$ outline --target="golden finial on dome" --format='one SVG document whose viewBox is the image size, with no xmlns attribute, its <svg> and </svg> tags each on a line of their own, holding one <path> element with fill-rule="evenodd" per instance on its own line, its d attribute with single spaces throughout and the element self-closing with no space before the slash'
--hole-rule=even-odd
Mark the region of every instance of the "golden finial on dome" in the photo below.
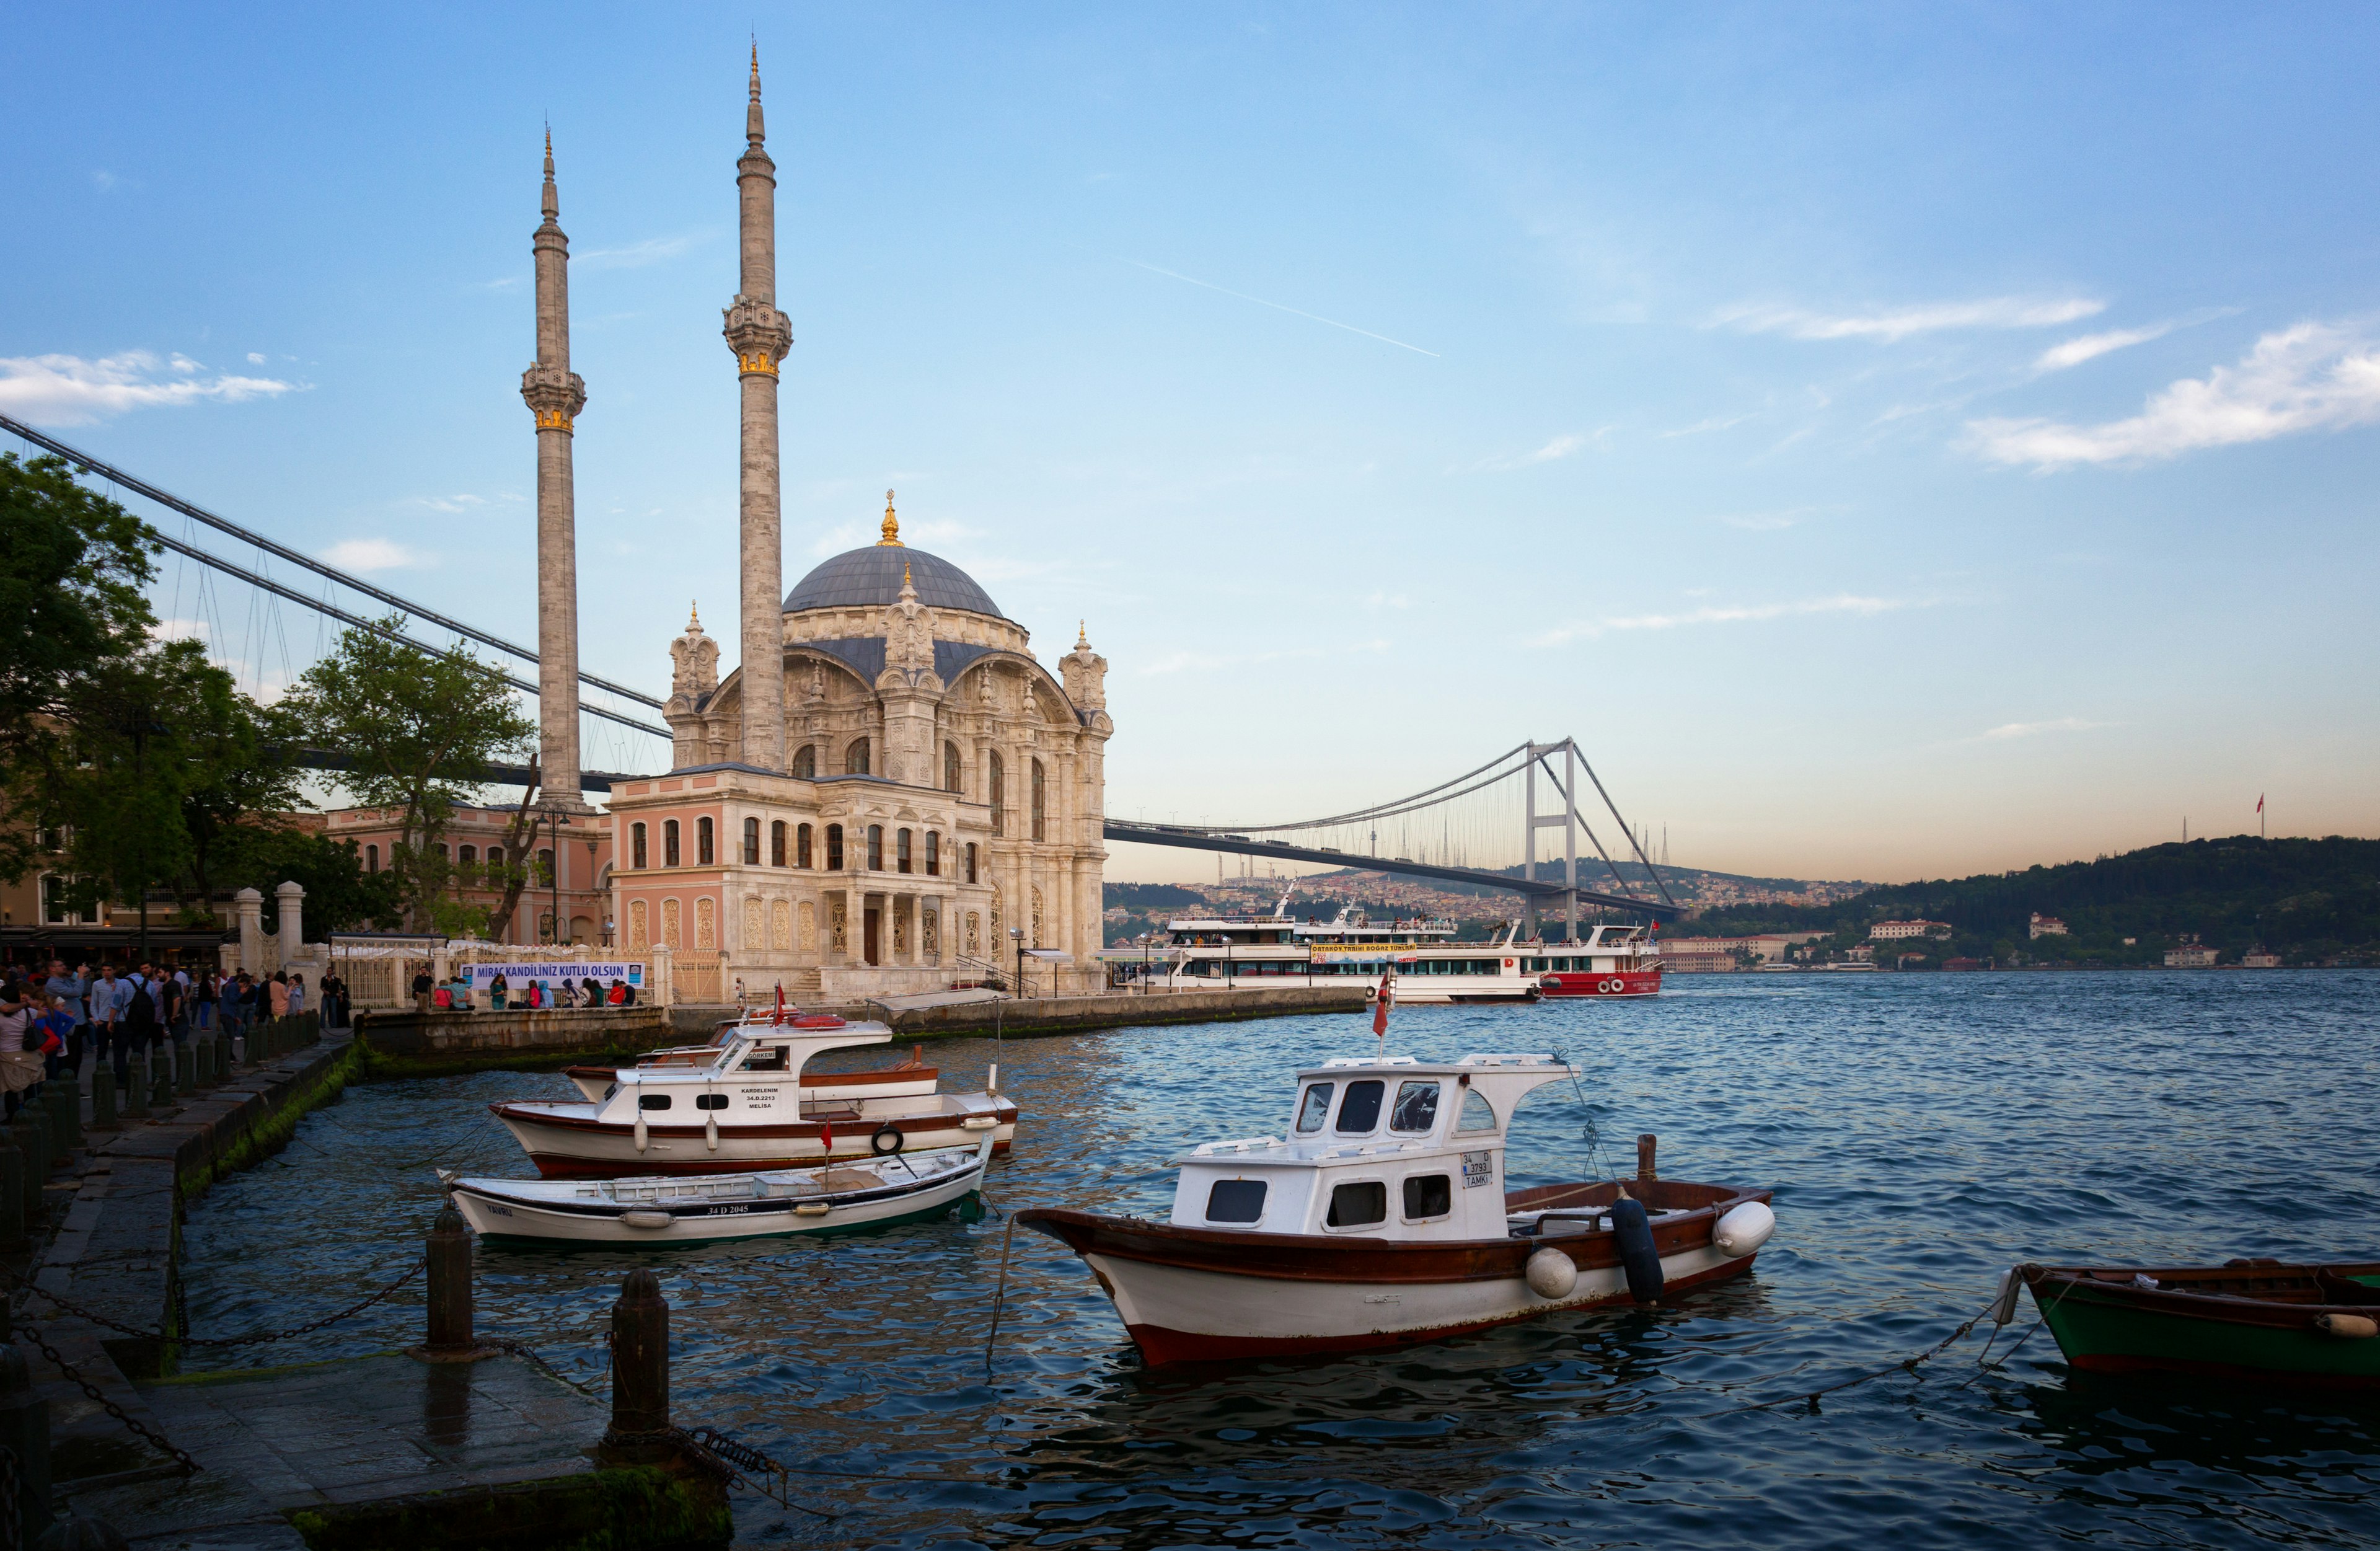
<svg viewBox="0 0 2380 1551">
<path fill-rule="evenodd" d="M 688 633 L 699 633 L 698 607 L 694 602 L 690 601 L 690 620 L 687 629 Z"/>
<path fill-rule="evenodd" d="M 887 503 L 881 527 L 881 534 L 879 546 L 902 547 L 893 503 L 894 491 L 887 489 Z"/>
<path fill-rule="evenodd" d="M 905 562 L 904 570 L 904 589 L 912 587 L 911 568 L 908 563 Z"/>
<path fill-rule="evenodd" d="M 1087 648 L 1087 620 L 1078 620 L 1078 635 L 1077 647 Z"/>
</svg>

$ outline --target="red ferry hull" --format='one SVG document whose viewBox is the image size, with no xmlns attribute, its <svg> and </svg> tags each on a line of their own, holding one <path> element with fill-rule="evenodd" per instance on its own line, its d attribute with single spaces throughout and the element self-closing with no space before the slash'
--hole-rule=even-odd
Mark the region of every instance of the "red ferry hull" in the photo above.
<svg viewBox="0 0 2380 1551">
<path fill-rule="evenodd" d="M 1629 998 L 1654 995 L 1660 990 L 1660 971 L 1593 972 L 1569 971 L 1548 973 L 1540 977 L 1539 985 L 1545 998 Z"/>
</svg>

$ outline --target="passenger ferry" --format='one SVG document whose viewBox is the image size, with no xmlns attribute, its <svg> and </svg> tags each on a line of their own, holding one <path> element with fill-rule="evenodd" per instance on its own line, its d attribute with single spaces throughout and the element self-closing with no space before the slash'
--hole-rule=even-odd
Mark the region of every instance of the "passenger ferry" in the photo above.
<svg viewBox="0 0 2380 1551">
<path fill-rule="evenodd" d="M 1642 997 L 1658 993 L 1661 975 L 1658 944 L 1649 927 L 1597 925 L 1584 944 L 1524 945 L 1524 969 L 1538 973 L 1542 994 L 1548 997 Z"/>
</svg>

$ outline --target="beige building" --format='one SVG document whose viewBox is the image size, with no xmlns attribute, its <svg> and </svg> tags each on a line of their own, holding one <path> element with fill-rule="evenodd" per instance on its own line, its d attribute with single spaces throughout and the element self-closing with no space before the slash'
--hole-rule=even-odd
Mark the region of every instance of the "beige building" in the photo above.
<svg viewBox="0 0 2380 1551">
<path fill-rule="evenodd" d="M 1923 919 L 1877 922 L 1871 926 L 1867 936 L 1874 941 L 1888 941 L 1927 937 L 1949 937 L 1954 930 L 1949 924 Z"/>
</svg>

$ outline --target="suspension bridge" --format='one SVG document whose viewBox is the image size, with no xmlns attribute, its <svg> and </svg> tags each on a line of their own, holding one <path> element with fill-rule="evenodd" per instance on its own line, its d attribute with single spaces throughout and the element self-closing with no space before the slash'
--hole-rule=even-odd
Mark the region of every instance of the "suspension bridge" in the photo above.
<svg viewBox="0 0 2380 1551">
<path fill-rule="evenodd" d="M 1556 911 L 1572 937 L 1583 909 L 1670 920 L 1682 913 L 1636 831 L 1624 819 L 1573 739 L 1550 742 L 1524 741 L 1477 767 L 1419 792 L 1338 813 L 1286 822 L 1182 824 L 1108 817 L 1104 836 L 1113 840 L 1408 876 L 1518 894 L 1534 934 L 1542 916 Z M 435 653 L 446 649 L 407 631 L 426 625 L 535 668 L 534 651 L 432 610 L 197 506 L 2 413 L 0 429 L 182 519 L 180 536 L 151 524 L 164 547 L 186 562 L 246 583 L 276 612 L 261 621 L 251 611 L 249 640 L 282 635 L 284 669 L 295 677 L 276 605 L 285 600 L 327 619 Z M 669 731 L 637 710 L 660 710 L 662 700 L 582 671 L 582 712 L 633 733 L 666 739 Z M 212 552 L 197 542 L 202 526 L 254 551 L 247 564 Z M 342 588 L 403 617 L 375 619 L 333 601 Z M 320 579 L 322 596 L 270 574 L 275 560 Z M 298 757 L 307 766 L 334 772 L 346 763 L 335 751 L 307 750 Z M 491 785 L 526 785 L 528 768 L 495 765 L 484 773 Z M 1590 787 L 1617 847 L 1608 843 L 1581 800 L 1582 785 Z M 589 770 L 581 779 L 588 791 L 603 792 L 630 774 Z M 507 685 L 534 696 L 536 683 L 498 669 Z M 209 616 L 216 649 L 224 646 L 220 617 Z M 259 678 L 253 651 L 241 661 Z M 190 590 L 206 609 L 202 580 Z M 632 751 L 614 741 L 612 746 L 628 763 Z"/>
</svg>

